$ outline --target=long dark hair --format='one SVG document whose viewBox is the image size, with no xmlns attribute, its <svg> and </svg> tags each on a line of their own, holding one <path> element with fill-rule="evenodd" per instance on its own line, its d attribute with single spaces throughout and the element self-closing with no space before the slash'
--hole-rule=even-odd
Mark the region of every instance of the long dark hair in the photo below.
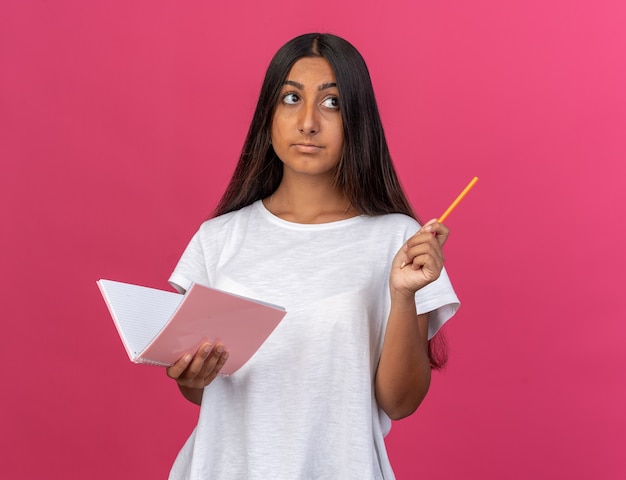
<svg viewBox="0 0 626 480">
<path fill-rule="evenodd" d="M 294 38 L 281 47 L 271 61 L 266 73 L 252 121 L 237 165 L 225 192 L 213 213 L 216 216 L 240 209 L 272 194 L 278 187 L 282 178 L 283 166 L 272 148 L 270 134 L 273 117 L 283 84 L 292 67 L 299 59 L 307 57 L 324 57 L 330 64 L 336 77 L 344 134 L 344 142 L 342 156 L 335 174 L 335 184 L 342 189 L 350 203 L 356 210 L 365 215 L 379 215 L 391 213 L 402 213 L 418 220 L 403 190 L 392 163 L 367 66 L 357 49 L 344 39 L 331 34 L 309 33 Z M 443 368 L 447 359 L 445 341 L 441 335 L 436 335 L 437 341 L 429 341 L 429 354 L 431 366 L 436 369 Z"/>
</svg>

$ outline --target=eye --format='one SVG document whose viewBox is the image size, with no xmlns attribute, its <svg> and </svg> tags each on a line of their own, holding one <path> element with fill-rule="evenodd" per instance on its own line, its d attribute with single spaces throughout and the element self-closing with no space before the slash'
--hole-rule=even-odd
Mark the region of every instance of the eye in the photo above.
<svg viewBox="0 0 626 480">
<path fill-rule="evenodd" d="M 339 109 L 339 102 L 338 97 L 334 96 L 329 96 L 323 100 L 322 105 L 327 108 L 337 110 Z"/>
<path fill-rule="evenodd" d="M 293 93 L 288 93 L 283 96 L 283 97 L 282 101 L 287 104 L 291 105 L 296 104 L 299 100 L 299 98 L 297 94 Z"/>
</svg>

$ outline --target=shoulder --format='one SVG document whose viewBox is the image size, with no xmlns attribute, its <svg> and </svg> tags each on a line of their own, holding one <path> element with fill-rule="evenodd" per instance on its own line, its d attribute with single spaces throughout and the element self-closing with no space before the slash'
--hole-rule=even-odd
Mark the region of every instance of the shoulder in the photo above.
<svg viewBox="0 0 626 480">
<path fill-rule="evenodd" d="M 197 234 L 201 237 L 213 237 L 225 232 L 231 231 L 243 223 L 247 223 L 250 218 L 254 216 L 257 209 L 256 201 L 255 203 L 244 207 L 238 210 L 227 213 L 210 219 L 203 222 L 200 226 Z"/>
<path fill-rule="evenodd" d="M 398 213 L 392 213 L 365 217 L 364 225 L 373 230 L 379 230 L 389 235 L 396 235 L 405 236 L 408 231 L 411 235 L 420 229 L 420 224 L 413 218 L 407 215 Z"/>
<path fill-rule="evenodd" d="M 416 220 L 406 215 L 394 213 L 395 214 L 389 214 L 366 216 L 359 217 L 359 221 L 350 230 L 351 238 L 357 239 L 361 248 L 366 249 L 370 249 L 374 252 L 379 252 L 382 258 L 393 257 L 402 244 L 419 230 L 420 226 Z"/>
</svg>

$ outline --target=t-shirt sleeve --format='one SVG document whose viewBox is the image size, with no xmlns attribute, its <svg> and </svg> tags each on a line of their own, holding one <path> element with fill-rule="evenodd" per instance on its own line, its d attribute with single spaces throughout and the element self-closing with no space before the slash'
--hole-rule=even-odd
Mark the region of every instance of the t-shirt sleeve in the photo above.
<svg viewBox="0 0 626 480">
<path fill-rule="evenodd" d="M 444 324 L 448 320 L 455 314 L 461 304 L 452 286 L 446 271 L 445 267 L 437 280 L 424 287 L 417 292 L 415 296 L 417 310 L 418 314 L 429 313 L 428 332 L 428 338 L 431 339 Z"/>
<path fill-rule="evenodd" d="M 460 306 L 460 302 L 455 292 L 445 267 L 437 280 L 429 284 L 416 292 L 415 298 L 417 313 L 420 314 L 429 313 L 429 318 L 428 339 L 433 338 L 438 331 L 456 312 Z M 405 217 L 405 224 L 403 234 L 403 243 L 417 231 L 420 229 L 420 226 L 414 219 Z"/>
<path fill-rule="evenodd" d="M 185 250 L 169 279 L 169 282 L 178 292 L 183 293 L 189 289 L 192 283 L 197 283 L 207 286 L 211 285 L 206 264 L 205 252 L 202 246 L 201 235 L 200 229 L 192 238 Z"/>
</svg>

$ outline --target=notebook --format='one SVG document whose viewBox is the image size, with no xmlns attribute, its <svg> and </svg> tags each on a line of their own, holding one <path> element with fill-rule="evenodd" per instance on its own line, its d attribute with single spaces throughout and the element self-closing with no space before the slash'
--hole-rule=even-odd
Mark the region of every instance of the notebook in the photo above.
<svg viewBox="0 0 626 480">
<path fill-rule="evenodd" d="M 97 283 L 131 361 L 141 363 L 163 366 L 170 366 L 187 353 L 195 353 L 204 342 L 214 344 L 221 342 L 229 353 L 229 357 L 220 372 L 221 376 L 233 374 L 251 358 L 275 329 L 287 312 L 281 307 L 194 283 L 184 295 L 177 293 L 116 281 L 101 279 Z"/>
</svg>

